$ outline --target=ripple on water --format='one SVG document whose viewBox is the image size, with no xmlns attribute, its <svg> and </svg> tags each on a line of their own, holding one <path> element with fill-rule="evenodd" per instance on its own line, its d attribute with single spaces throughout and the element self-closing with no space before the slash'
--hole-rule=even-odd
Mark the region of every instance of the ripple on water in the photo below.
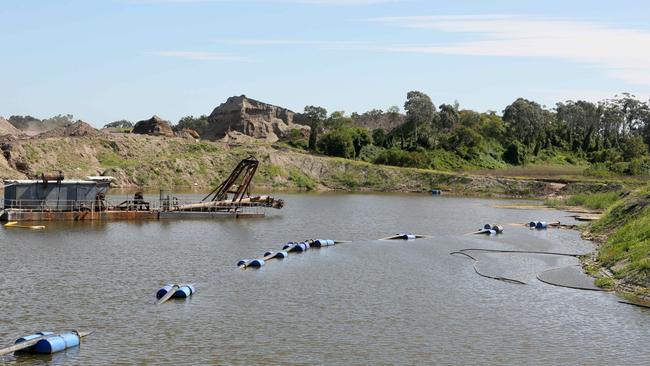
<svg viewBox="0 0 650 366">
<path fill-rule="evenodd" d="M 650 321 L 646 310 L 617 303 L 615 295 L 548 286 L 536 280 L 536 275 L 546 269 L 576 264 L 575 259 L 538 256 L 477 254 L 488 271 L 525 280 L 524 287 L 479 277 L 474 272 L 469 259 L 448 255 L 463 248 L 480 248 L 580 252 L 591 250 L 591 244 L 581 240 L 576 232 L 564 230 L 531 231 L 522 226 L 507 225 L 535 220 L 565 220 L 564 213 L 550 210 L 534 211 L 491 208 L 500 201 L 414 195 L 370 194 L 349 195 L 333 194 L 302 195 L 282 194 L 288 205 L 265 219 L 240 220 L 83 223 L 51 223 L 42 233 L 0 229 L 0 283 L 4 292 L 0 300 L 0 337 L 5 344 L 33 331 L 76 328 L 97 330 L 76 350 L 51 356 L 20 359 L 23 364 L 85 365 L 94 364 L 362 364 L 640 364 L 647 361 L 647 331 Z M 354 242 L 315 250 L 268 263 L 263 269 L 242 271 L 234 265 L 238 259 L 261 256 L 266 250 L 278 249 L 287 241 L 318 237 L 347 240 Z M 169 281 L 195 283 L 198 292 L 192 299 L 153 306 L 155 289 Z M 465 236 L 487 222 L 505 224 L 505 234 L 491 237 Z M 431 238 L 412 241 L 381 241 L 373 240 L 403 231 L 431 234 Z M 18 361 L 10 356 L 4 360 L 10 364 Z"/>
</svg>

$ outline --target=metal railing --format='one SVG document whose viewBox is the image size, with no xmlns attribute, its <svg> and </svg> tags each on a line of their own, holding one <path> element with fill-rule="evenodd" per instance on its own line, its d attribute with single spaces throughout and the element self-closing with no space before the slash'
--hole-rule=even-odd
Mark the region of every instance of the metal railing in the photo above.
<svg viewBox="0 0 650 366">
<path fill-rule="evenodd" d="M 82 211 L 89 211 L 93 212 L 102 210 L 101 201 L 93 200 L 50 200 L 46 199 L 40 200 L 17 200 L 3 199 L 4 209 L 16 209 L 24 211 L 37 212 L 69 211 L 79 212 Z"/>
<path fill-rule="evenodd" d="M 172 196 L 170 199 L 164 198 L 159 200 L 145 201 L 114 198 L 109 198 L 102 200 L 18 200 L 3 199 L 4 209 L 13 209 L 28 212 L 96 212 L 109 210 L 114 211 L 162 211 L 185 212 L 231 212 L 264 213 L 266 208 L 261 203 L 255 202 L 244 202 L 240 203 L 236 202 L 227 203 L 223 202 L 214 205 L 201 201 L 186 199 L 180 200 Z M 188 206 L 193 209 L 181 209 Z"/>
</svg>

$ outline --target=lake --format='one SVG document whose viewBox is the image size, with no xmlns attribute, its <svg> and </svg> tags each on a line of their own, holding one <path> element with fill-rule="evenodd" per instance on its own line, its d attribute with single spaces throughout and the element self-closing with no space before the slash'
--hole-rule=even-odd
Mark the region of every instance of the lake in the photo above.
<svg viewBox="0 0 650 366">
<path fill-rule="evenodd" d="M 523 210 L 496 208 L 492 205 L 513 201 L 428 196 L 423 194 L 275 194 L 287 202 L 283 210 L 267 210 L 267 218 L 136 222 L 47 222 L 45 231 L 0 228 L 0 346 L 10 345 L 17 337 L 44 330 L 95 330 L 78 348 L 48 356 L 3 356 L 0 363 L 71 365 L 112 364 L 295 364 L 478 364 L 489 365 L 514 364 L 646 364 L 649 357 L 650 313 L 645 309 L 619 303 L 615 294 L 558 287 L 540 282 L 536 276 L 545 270 L 579 263 L 574 257 L 525 254 L 480 253 L 480 270 L 525 282 L 524 286 L 477 276 L 469 258 L 449 253 L 466 248 L 505 249 L 584 253 L 594 250 L 591 243 L 581 240 L 577 231 L 554 229 L 539 231 L 509 224 L 540 220 L 575 223 L 566 212 L 554 210 Z M 290 255 L 286 260 L 272 260 L 260 269 L 241 270 L 235 265 L 239 259 L 261 257 L 266 250 L 279 250 L 283 243 L 310 238 L 348 240 L 352 242 Z M 198 292 L 191 298 L 154 305 L 156 289 L 168 282 L 194 283 Z M 494 236 L 466 235 L 488 223 L 504 224 L 504 234 Z M 411 241 L 381 241 L 376 239 L 406 231 L 433 236 Z"/>
</svg>

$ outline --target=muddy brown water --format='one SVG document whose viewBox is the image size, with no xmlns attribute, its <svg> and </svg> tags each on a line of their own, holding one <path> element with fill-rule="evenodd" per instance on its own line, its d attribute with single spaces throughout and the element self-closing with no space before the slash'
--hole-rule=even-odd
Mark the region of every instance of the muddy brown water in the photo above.
<svg viewBox="0 0 650 366">
<path fill-rule="evenodd" d="M 96 331 L 77 348 L 49 356 L 3 356 L 0 364 L 51 365 L 158 364 L 344 364 L 542 364 L 645 364 L 649 361 L 650 310 L 620 304 L 614 294 L 557 287 L 537 281 L 536 275 L 547 269 L 577 264 L 577 258 L 536 255 L 480 253 L 481 270 L 523 281 L 525 286 L 492 280 L 475 275 L 470 259 L 448 253 L 465 248 L 513 249 L 581 253 L 594 249 L 575 232 L 566 230 L 532 231 L 522 226 L 505 226 L 505 234 L 493 237 L 466 235 L 487 223 L 507 224 L 538 219 L 575 223 L 562 211 L 502 209 L 490 207 L 507 201 L 395 194 L 278 194 L 288 202 L 282 211 L 269 210 L 267 218 L 136 222 L 48 223 L 44 231 L 0 228 L 0 345 L 10 345 L 17 337 L 45 330 L 57 331 L 76 328 Z M 272 261 L 260 270 L 239 270 L 235 265 L 239 259 L 260 257 L 265 251 L 279 249 L 284 242 L 307 238 L 331 238 L 353 242 L 292 255 L 282 261 Z M 168 281 L 194 283 L 198 291 L 191 299 L 154 306 L 154 291 Z M 433 236 L 412 241 L 379 241 L 374 239 L 405 231 Z"/>
</svg>

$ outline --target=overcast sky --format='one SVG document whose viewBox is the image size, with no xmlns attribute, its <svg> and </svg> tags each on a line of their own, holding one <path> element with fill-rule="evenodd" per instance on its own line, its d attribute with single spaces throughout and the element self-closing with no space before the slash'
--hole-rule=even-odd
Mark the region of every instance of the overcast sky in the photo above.
<svg viewBox="0 0 650 366">
<path fill-rule="evenodd" d="M 305 105 L 320 105 L 331 111 L 359 112 L 396 105 L 402 107 L 408 90 L 420 90 L 430 95 L 436 105 L 458 101 L 463 108 L 500 111 L 520 95 L 551 107 L 558 101 L 569 99 L 599 100 L 627 91 L 647 100 L 650 96 L 650 1 L 543 1 L 467 0 L 445 1 L 407 0 L 133 0 L 0 0 L 0 117 L 26 113 L 40 118 L 69 113 L 96 126 L 118 119 L 141 120 L 156 114 L 175 123 L 181 116 L 207 114 L 229 96 L 245 94 L 259 100 L 301 111 Z"/>
</svg>

